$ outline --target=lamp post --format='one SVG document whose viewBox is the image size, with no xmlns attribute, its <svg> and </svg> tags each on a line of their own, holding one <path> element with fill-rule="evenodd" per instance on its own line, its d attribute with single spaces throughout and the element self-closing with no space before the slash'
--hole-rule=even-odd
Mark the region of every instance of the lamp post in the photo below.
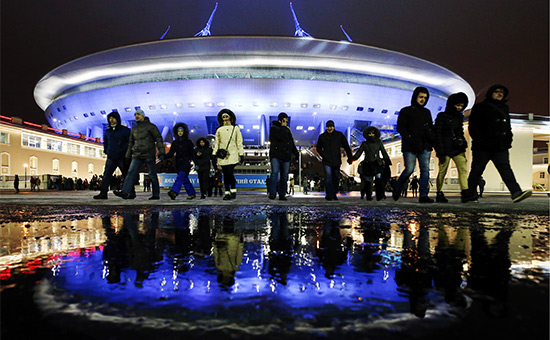
<svg viewBox="0 0 550 340">
<path fill-rule="evenodd" d="M 25 177 L 25 188 L 27 188 L 27 172 L 28 164 L 25 163 L 24 165 Z"/>
</svg>

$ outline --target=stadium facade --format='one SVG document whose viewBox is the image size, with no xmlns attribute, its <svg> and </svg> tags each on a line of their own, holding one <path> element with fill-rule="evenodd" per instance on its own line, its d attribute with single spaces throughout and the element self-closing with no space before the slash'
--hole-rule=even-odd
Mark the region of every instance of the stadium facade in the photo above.
<svg viewBox="0 0 550 340">
<path fill-rule="evenodd" d="M 191 138 L 213 134 L 218 125 L 216 115 L 221 108 L 228 108 L 236 112 L 238 124 L 242 126 L 245 145 L 264 145 L 268 140 L 269 124 L 282 111 L 289 113 L 293 133 L 299 145 L 310 146 L 323 131 L 326 120 L 334 120 L 337 129 L 346 133 L 351 143 L 362 141 L 361 131 L 367 126 L 376 125 L 387 135 L 394 135 L 399 109 L 410 104 L 412 91 L 418 86 L 424 86 L 430 90 L 430 99 L 427 106 L 435 117 L 440 110 L 444 109 L 447 97 L 454 92 L 466 92 L 471 103 L 475 102 L 475 92 L 464 79 L 447 69 L 430 62 L 401 53 L 349 42 L 297 37 L 229 36 L 215 36 L 165 40 L 121 47 L 82 57 L 56 68 L 43 77 L 35 87 L 34 97 L 52 127 L 79 133 L 95 138 L 102 138 L 107 123 L 106 115 L 113 110 L 118 111 L 127 127 L 135 124 L 133 112 L 141 108 L 160 129 L 166 141 L 172 141 L 171 129 L 176 122 L 183 121 L 192 128 Z"/>
</svg>

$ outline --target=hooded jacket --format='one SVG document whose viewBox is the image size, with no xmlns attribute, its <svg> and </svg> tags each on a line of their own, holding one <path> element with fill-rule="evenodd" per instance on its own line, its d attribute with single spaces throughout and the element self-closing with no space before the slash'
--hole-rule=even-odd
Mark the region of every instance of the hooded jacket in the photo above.
<svg viewBox="0 0 550 340">
<path fill-rule="evenodd" d="M 323 165 L 334 166 L 341 166 L 341 149 L 342 147 L 345 151 L 348 159 L 351 160 L 352 156 L 352 153 L 346 138 L 342 132 L 335 130 L 334 129 L 333 133 L 329 133 L 326 131 L 320 135 L 317 142 L 316 149 L 319 154 L 322 158 Z"/>
<path fill-rule="evenodd" d="M 375 127 L 370 126 L 363 131 L 363 135 L 366 140 L 361 144 L 359 148 L 353 156 L 353 160 L 359 159 L 363 153 L 365 154 L 364 158 L 364 162 L 368 163 L 375 162 L 383 158 L 387 165 L 391 164 L 390 158 L 386 151 L 382 142 L 380 139 L 381 134 L 379 130 Z M 367 135 L 372 131 L 374 131 L 374 136 L 373 138 Z M 382 157 L 379 157 L 381 153 Z"/>
<path fill-rule="evenodd" d="M 126 158 L 149 159 L 154 159 L 156 155 L 157 148 L 159 155 L 164 155 L 165 153 L 162 137 L 156 125 L 151 123 L 148 117 L 145 117 L 143 121 L 137 122 L 131 131 Z"/>
<path fill-rule="evenodd" d="M 462 111 L 457 111 L 454 105 L 461 104 L 468 105 L 468 96 L 461 92 L 453 94 L 448 98 L 445 111 L 439 113 L 435 121 L 434 127 L 435 137 L 435 143 L 434 147 L 438 157 L 448 156 L 452 158 L 466 151 L 467 147 L 466 139 L 464 138 L 463 123 L 464 116 Z"/>
<path fill-rule="evenodd" d="M 469 118 L 469 132 L 472 139 L 472 150 L 478 150 L 494 152 L 507 150 L 511 148 L 513 137 L 509 113 L 509 108 L 506 103 L 508 94 L 508 90 L 505 86 L 496 84 L 490 87 L 483 102 L 474 105 Z M 503 100 L 499 101 L 492 99 L 492 95 L 495 90 L 500 88 L 504 90 L 504 95 Z"/>
<path fill-rule="evenodd" d="M 121 125 L 121 120 L 120 116 L 118 112 L 112 111 L 107 117 L 108 121 L 110 117 L 113 117 L 117 120 L 117 124 L 113 127 L 109 125 L 106 130 L 104 134 L 104 154 L 106 154 L 108 158 L 115 160 L 124 159 L 128 146 L 131 132 L 130 129 L 125 126 Z"/>
<path fill-rule="evenodd" d="M 423 106 L 419 105 L 417 101 L 417 98 L 420 93 L 428 93 L 428 100 L 429 98 L 429 93 L 427 89 L 423 87 L 417 87 L 414 91 L 411 100 L 411 106 L 404 107 L 399 113 L 397 124 L 397 130 L 402 138 L 402 152 L 407 152 L 420 153 L 426 150 L 430 151 L 432 150 L 433 132 L 433 124 L 430 111 Z"/>
<path fill-rule="evenodd" d="M 188 138 L 189 132 L 188 126 L 184 123 L 177 123 L 173 128 L 174 139 L 170 147 L 170 151 L 166 154 L 166 158 L 170 158 L 176 155 L 176 169 L 179 171 L 183 171 L 188 174 L 192 167 L 191 163 L 195 158 L 195 153 L 194 149 L 193 144 Z M 184 130 L 183 136 L 179 136 L 177 132 L 180 127 Z"/>
<path fill-rule="evenodd" d="M 297 159 L 299 156 L 297 149 L 295 145 L 291 130 L 288 126 L 284 126 L 278 121 L 273 121 L 270 130 L 270 150 L 269 154 L 270 158 L 277 158 L 285 162 L 290 161 L 291 159 L 291 155 L 294 155 Z"/>
<path fill-rule="evenodd" d="M 212 162 L 212 167 L 216 169 L 216 163 L 217 165 L 216 159 L 213 155 L 213 152 L 209 142 L 205 137 L 201 137 L 196 141 L 195 156 L 195 163 L 198 167 L 197 171 L 201 172 L 210 170 L 211 166 L 210 165 Z M 203 146 L 200 145 L 201 140 L 205 142 L 205 145 Z"/>
<path fill-rule="evenodd" d="M 244 155 L 243 139 L 242 134 L 238 125 L 236 125 L 236 116 L 230 109 L 222 109 L 218 114 L 217 119 L 220 125 L 216 131 L 214 148 L 213 149 L 213 154 L 216 155 L 218 149 L 226 149 L 228 152 L 228 156 L 224 159 L 218 159 L 218 164 L 222 166 L 235 164 L 239 164 L 239 157 Z M 230 125 L 224 125 L 222 115 L 225 113 L 229 114 L 230 118 Z"/>
</svg>

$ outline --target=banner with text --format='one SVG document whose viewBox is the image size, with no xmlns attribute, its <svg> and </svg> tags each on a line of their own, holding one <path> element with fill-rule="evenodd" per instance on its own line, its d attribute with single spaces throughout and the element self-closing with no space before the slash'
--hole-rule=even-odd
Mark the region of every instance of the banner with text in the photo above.
<svg viewBox="0 0 550 340">
<path fill-rule="evenodd" d="M 254 174 L 235 174 L 237 184 L 237 188 L 266 188 L 266 179 L 267 175 L 263 174 L 262 175 Z M 171 173 L 172 174 L 164 173 L 158 174 L 160 187 L 171 187 L 174 183 L 177 177 L 177 174 Z M 199 187 L 199 183 L 197 174 L 190 174 L 189 179 L 194 187 Z"/>
</svg>

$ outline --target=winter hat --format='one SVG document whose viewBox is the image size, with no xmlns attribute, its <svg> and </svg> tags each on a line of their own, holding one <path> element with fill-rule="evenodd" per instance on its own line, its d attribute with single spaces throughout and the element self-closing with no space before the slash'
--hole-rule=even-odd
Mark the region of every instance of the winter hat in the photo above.
<svg viewBox="0 0 550 340">
<path fill-rule="evenodd" d="M 138 114 L 144 117 L 145 117 L 145 114 L 143 110 L 139 109 L 137 110 L 136 110 L 134 114 Z"/>
<path fill-rule="evenodd" d="M 330 127 L 330 126 L 334 127 L 335 125 L 333 121 L 331 120 L 329 120 L 328 122 L 327 120 L 326 127 Z"/>
<path fill-rule="evenodd" d="M 278 116 L 278 121 L 281 121 L 286 118 L 288 120 L 289 117 L 288 116 L 285 112 L 281 112 Z"/>
</svg>

